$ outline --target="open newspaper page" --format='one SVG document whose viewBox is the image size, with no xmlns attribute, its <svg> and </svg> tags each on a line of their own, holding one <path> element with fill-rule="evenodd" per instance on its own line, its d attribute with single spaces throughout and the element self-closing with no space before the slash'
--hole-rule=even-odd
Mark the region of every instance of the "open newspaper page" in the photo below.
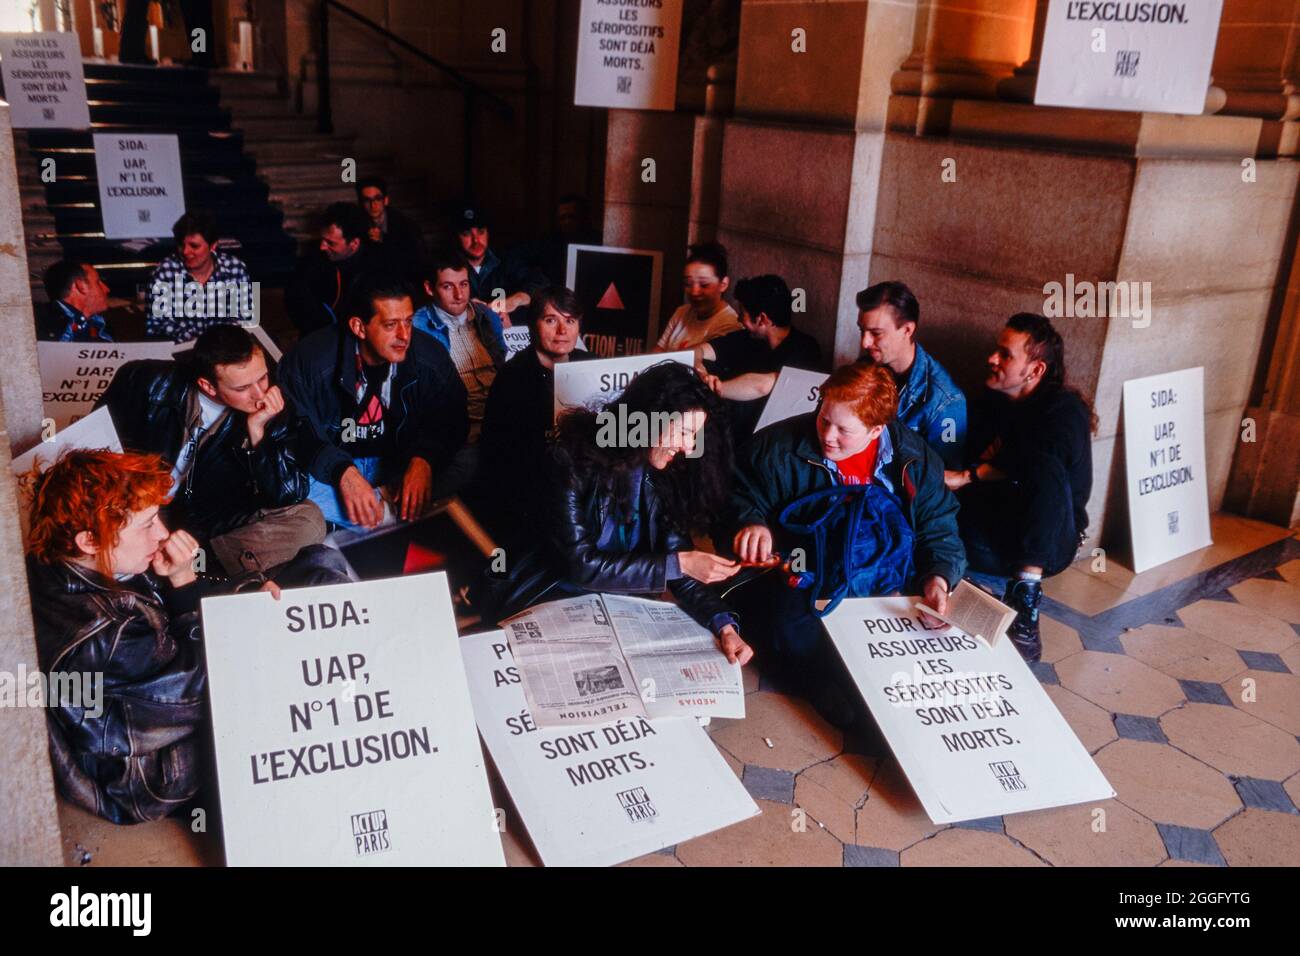
<svg viewBox="0 0 1300 956">
<path fill-rule="evenodd" d="M 623 717 L 647 714 L 600 595 L 572 597 L 539 605 L 502 622 L 520 673 L 522 686 L 535 723 L 540 727 L 601 723 Z"/>
<path fill-rule="evenodd" d="M 604 594 L 604 603 L 648 714 L 652 717 L 669 716 L 716 716 L 730 718 L 744 718 L 744 695 L 740 664 L 730 663 L 719 649 L 711 632 L 694 621 L 685 611 L 673 604 L 619 595 Z"/>
<path fill-rule="evenodd" d="M 945 613 L 939 614 L 927 607 L 916 606 L 927 613 L 982 641 L 990 647 L 994 646 L 1015 618 L 1015 611 L 981 589 L 962 579 L 949 597 Z"/>
</svg>

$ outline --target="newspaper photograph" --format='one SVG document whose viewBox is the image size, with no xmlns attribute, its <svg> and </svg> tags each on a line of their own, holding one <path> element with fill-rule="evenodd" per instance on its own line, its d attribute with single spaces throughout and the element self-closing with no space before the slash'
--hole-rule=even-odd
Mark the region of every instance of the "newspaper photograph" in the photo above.
<svg viewBox="0 0 1300 956">
<path fill-rule="evenodd" d="M 536 606 L 503 622 L 520 675 L 525 696 L 535 722 L 540 727 L 598 723 L 626 716 L 713 716 L 743 718 L 744 698 L 740 665 L 727 662 L 710 633 L 673 604 L 617 595 L 582 595 Z"/>
</svg>

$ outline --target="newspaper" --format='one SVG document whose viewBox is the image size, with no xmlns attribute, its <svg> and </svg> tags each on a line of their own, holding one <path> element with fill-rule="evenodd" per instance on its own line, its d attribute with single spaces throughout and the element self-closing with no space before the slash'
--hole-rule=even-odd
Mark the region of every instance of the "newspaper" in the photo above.
<svg viewBox="0 0 1300 956">
<path fill-rule="evenodd" d="M 743 718 L 744 698 L 740 665 L 730 663 L 718 648 L 712 634 L 674 604 L 612 594 L 593 594 L 572 597 L 536 606 L 503 622 L 534 722 L 541 727 L 599 723 L 622 717 L 711 716 Z"/>
<path fill-rule="evenodd" d="M 914 607 L 980 640 L 992 648 L 1004 634 L 1016 616 L 1016 612 L 981 589 L 963 579 L 949 596 L 945 612 L 941 614 L 918 602 Z"/>
</svg>

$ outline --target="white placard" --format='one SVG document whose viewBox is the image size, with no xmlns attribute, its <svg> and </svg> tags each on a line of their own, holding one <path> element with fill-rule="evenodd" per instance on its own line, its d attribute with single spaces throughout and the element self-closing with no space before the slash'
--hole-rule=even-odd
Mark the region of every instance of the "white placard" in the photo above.
<svg viewBox="0 0 1300 956">
<path fill-rule="evenodd" d="M 249 332 L 262 348 L 265 354 L 275 363 L 279 363 L 283 357 L 281 351 L 274 341 L 260 324 L 248 324 L 231 320 L 231 324 L 239 324 Z M 176 356 L 189 351 L 196 347 L 197 338 L 172 346 L 172 355 Z M 254 297 L 254 301 L 260 301 L 260 290 Z M 259 289 L 261 283 L 253 282 L 254 289 Z M 260 308 L 255 311 L 260 313 Z"/>
<path fill-rule="evenodd" d="M 60 431 L 70 424 L 88 415 L 111 382 L 120 367 L 130 361 L 145 359 L 170 359 L 176 346 L 168 342 L 122 343 L 83 343 L 38 341 L 37 346 L 41 374 L 44 415 L 52 420 Z"/>
<path fill-rule="evenodd" d="M 110 239 L 169 237 L 174 224 L 185 211 L 182 171 L 178 141 L 176 134 L 148 134 L 132 133 L 94 134 L 95 158 L 100 201 L 105 236 Z"/>
<path fill-rule="evenodd" d="M 635 377 L 648 368 L 666 361 L 675 361 L 693 368 L 693 351 L 679 351 L 669 353 L 645 354 L 579 362 L 566 362 L 555 365 L 554 408 L 556 417 L 566 408 L 584 407 L 595 411 L 622 392 Z"/>
<path fill-rule="evenodd" d="M 1127 491 L 1134 569 L 1137 573 L 1212 544 L 1206 476 L 1203 406 L 1204 368 L 1198 367 L 1124 382 L 1123 393 Z"/>
<path fill-rule="evenodd" d="M 519 352 L 527 349 L 531 343 L 531 335 L 529 327 L 525 325 L 515 325 L 501 330 L 506 347 L 508 359 Z"/>
<path fill-rule="evenodd" d="M 498 631 L 463 638 L 461 642 L 479 732 L 545 866 L 608 866 L 631 859 L 753 817 L 761 812 L 704 731 L 693 718 L 634 718 L 578 728 L 539 729 L 531 720 L 505 633 Z"/>
<path fill-rule="evenodd" d="M 12 127 L 17 128 L 45 128 L 88 129 L 90 124 L 83 67 L 78 35 L 70 32 L 0 33 L 0 69 L 3 73 L 5 99 L 10 104 Z"/>
<path fill-rule="evenodd" d="M 33 496 L 29 473 L 38 462 L 42 472 L 51 466 L 65 448 L 104 449 L 119 453 L 123 450 L 108 409 L 104 408 L 95 411 L 65 428 L 55 429 L 49 441 L 43 441 L 12 460 L 12 470 L 17 480 L 20 525 L 24 542 L 26 542 Z"/>
<path fill-rule="evenodd" d="M 283 591 L 278 602 L 265 592 L 207 598 L 202 603 L 211 710 L 227 861 L 228 865 L 505 865 L 444 572 L 389 579 Z"/>
<path fill-rule="evenodd" d="M 676 90 L 683 0 L 656 0 L 652 3 L 612 3 L 607 0 L 581 0 L 574 105 L 631 109 L 674 110 L 676 102 Z"/>
<path fill-rule="evenodd" d="M 950 626 L 927 630 L 909 597 L 846 599 L 822 621 L 929 818 L 941 824 L 1113 798 L 1114 791 L 1010 641 L 999 641 L 994 649 Z"/>
<path fill-rule="evenodd" d="M 1051 0 L 1048 10 L 1034 102 L 1043 105 L 1189 114 L 1201 114 L 1204 110 L 1223 0 L 1188 0 L 1184 2 L 1095 2 L 1091 0 Z"/>
<path fill-rule="evenodd" d="M 820 397 L 820 388 L 829 376 L 827 373 L 811 371 L 790 367 L 786 367 L 781 370 L 755 427 L 755 433 L 768 425 L 816 410 Z"/>
</svg>

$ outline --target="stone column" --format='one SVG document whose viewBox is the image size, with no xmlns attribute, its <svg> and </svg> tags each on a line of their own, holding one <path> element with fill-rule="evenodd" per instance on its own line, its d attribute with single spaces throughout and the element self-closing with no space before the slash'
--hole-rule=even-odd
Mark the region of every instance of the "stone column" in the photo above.
<svg viewBox="0 0 1300 956">
<path fill-rule="evenodd" d="M 996 96 L 998 83 L 1009 76 L 1026 59 L 1035 22 L 1035 0 L 979 0 L 959 3 L 952 0 L 921 0 L 917 4 L 913 49 L 892 80 L 895 94 L 992 98 Z"/>
<path fill-rule="evenodd" d="M 40 440 L 41 394 L 21 211 L 8 106 L 0 102 L 0 328 L 4 329 L 6 360 L 0 366 L 0 669 L 6 676 L 39 672 L 30 611 L 19 523 L 17 489 L 11 469 L 10 447 L 25 450 Z M 0 775 L 0 866 L 27 865 L 61 865 L 62 859 L 44 709 L 0 706 L 0 753 L 4 753 L 5 769 Z M 15 690 L 25 696 L 25 684 Z"/>
</svg>

